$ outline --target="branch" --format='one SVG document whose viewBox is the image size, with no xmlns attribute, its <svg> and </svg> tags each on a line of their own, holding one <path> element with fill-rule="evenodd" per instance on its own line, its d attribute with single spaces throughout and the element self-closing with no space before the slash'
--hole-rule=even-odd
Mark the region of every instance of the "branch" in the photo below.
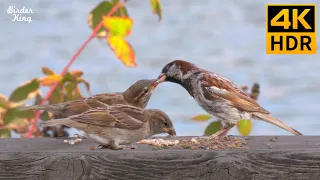
<svg viewBox="0 0 320 180">
<path fill-rule="evenodd" d="M 61 76 L 64 76 L 67 72 L 70 67 L 76 59 L 84 49 L 89 43 L 96 35 L 97 31 L 101 28 L 103 24 L 103 19 L 95 28 L 92 33 L 89 37 L 84 43 L 72 57 L 61 73 Z M 40 117 L 40 111 L 38 110 L 37 112 L 31 128 L 26 136 L 26 138 L 30 138 L 36 126 L 36 124 Z M 57 87 L 58 83 L 57 83 L 53 85 L 43 100 L 42 99 L 41 105 L 44 105 L 46 102 L 48 100 L 55 89 Z M 124 1 L 122 2 L 121 2 L 112 8 L 108 14 L 106 15 L 107 17 L 110 16 L 117 11 L 120 7 L 124 5 L 125 1 Z"/>
</svg>

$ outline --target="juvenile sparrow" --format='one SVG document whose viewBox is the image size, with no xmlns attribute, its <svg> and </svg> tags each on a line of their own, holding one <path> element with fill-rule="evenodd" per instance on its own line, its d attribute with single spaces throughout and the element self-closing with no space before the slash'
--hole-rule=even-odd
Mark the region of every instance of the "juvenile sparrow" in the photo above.
<svg viewBox="0 0 320 180">
<path fill-rule="evenodd" d="M 167 133 L 175 137 L 176 133 L 171 120 L 163 111 L 155 109 L 143 109 L 128 105 L 123 105 L 119 104 L 119 105 L 99 107 L 97 108 L 91 109 L 81 114 L 75 115 L 65 118 L 49 120 L 42 123 L 43 126 L 50 126 L 63 125 L 72 127 L 84 133 L 86 137 L 93 140 L 103 146 L 113 149 L 121 149 L 125 148 L 125 144 L 130 144 L 160 133 Z"/>
<path fill-rule="evenodd" d="M 226 135 L 229 130 L 241 119 L 259 119 L 271 123 L 296 135 L 302 135 L 301 133 L 287 125 L 271 115 L 268 111 L 263 108 L 254 100 L 246 94 L 238 87 L 230 81 L 216 73 L 207 71 L 198 67 L 191 63 L 181 60 L 176 60 L 167 64 L 162 70 L 161 74 L 159 75 L 158 80 L 155 84 L 155 86 L 159 83 L 166 81 L 177 83 L 184 87 L 188 92 L 197 102 L 202 108 L 210 114 L 222 121 L 223 129 L 214 134 L 212 138 Z"/>
<path fill-rule="evenodd" d="M 55 104 L 26 106 L 20 108 L 20 110 L 45 110 L 50 112 L 54 115 L 53 119 L 64 118 L 74 115 L 79 114 L 93 108 L 104 106 L 104 104 L 110 105 L 119 104 L 126 104 L 141 108 L 145 108 L 152 94 L 152 90 L 155 87 L 151 85 L 157 80 L 151 79 L 153 80 L 140 80 L 135 83 L 128 88 L 125 92 L 121 93 L 120 92 L 114 93 L 99 94 L 89 97 L 76 100 L 59 103 Z"/>
</svg>

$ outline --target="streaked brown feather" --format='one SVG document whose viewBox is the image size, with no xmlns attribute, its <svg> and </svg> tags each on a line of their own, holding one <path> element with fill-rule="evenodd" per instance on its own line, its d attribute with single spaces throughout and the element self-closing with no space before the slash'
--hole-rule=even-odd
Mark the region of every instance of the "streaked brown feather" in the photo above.
<svg viewBox="0 0 320 180">
<path fill-rule="evenodd" d="M 143 110 L 143 109 L 136 108 L 132 106 L 126 105 L 115 105 L 117 106 L 112 106 L 104 108 L 101 108 L 91 109 L 79 115 L 77 115 L 70 117 L 71 120 L 89 125 L 96 125 L 106 127 L 112 127 L 126 129 L 137 129 L 142 128 L 143 124 L 147 122 L 147 114 Z"/>
<path fill-rule="evenodd" d="M 217 75 L 213 75 L 213 74 L 209 72 L 204 75 L 204 76 L 202 80 L 203 90 L 205 97 L 213 100 L 215 98 L 222 98 L 229 101 L 231 106 L 232 106 L 240 110 L 250 112 L 258 112 L 266 114 L 270 113 L 269 112 L 260 106 L 256 101 L 251 98 L 246 94 L 239 88 L 236 86 L 230 81 L 222 77 Z M 215 87 L 221 90 L 220 92 L 213 91 L 210 87 Z"/>
<path fill-rule="evenodd" d="M 152 91 L 145 91 L 146 88 L 150 88 L 156 80 L 154 79 L 144 79 L 138 81 L 129 87 L 125 92 L 121 93 L 113 93 L 97 94 L 93 96 L 86 98 L 82 98 L 77 100 L 64 102 L 55 104 L 45 105 L 38 105 L 21 107 L 20 110 L 45 110 L 50 112 L 54 115 L 53 119 L 65 118 L 74 115 L 79 114 L 93 108 L 102 107 L 109 105 L 122 104 L 126 104 L 134 106 L 141 108 L 145 108 L 151 96 Z"/>
</svg>

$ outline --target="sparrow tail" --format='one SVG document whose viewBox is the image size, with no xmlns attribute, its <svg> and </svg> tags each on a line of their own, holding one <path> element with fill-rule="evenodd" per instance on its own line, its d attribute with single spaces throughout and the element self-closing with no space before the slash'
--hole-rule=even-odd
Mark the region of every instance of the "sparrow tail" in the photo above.
<svg viewBox="0 0 320 180">
<path fill-rule="evenodd" d="M 254 115 L 256 118 L 264 121 L 275 125 L 283 129 L 288 131 L 297 136 L 301 136 L 303 134 L 301 133 L 284 123 L 278 119 L 274 117 L 269 114 L 255 113 L 254 114 Z"/>
<path fill-rule="evenodd" d="M 53 126 L 62 125 L 69 126 L 70 122 L 71 123 L 69 118 L 62 118 L 60 119 L 55 119 L 42 122 L 41 125 L 44 127 Z"/>
<path fill-rule="evenodd" d="M 58 113 L 61 110 L 59 106 L 53 105 L 34 105 L 32 106 L 24 106 L 19 108 L 19 110 L 23 111 L 32 110 L 43 110 L 48 111 L 54 114 Z"/>
</svg>

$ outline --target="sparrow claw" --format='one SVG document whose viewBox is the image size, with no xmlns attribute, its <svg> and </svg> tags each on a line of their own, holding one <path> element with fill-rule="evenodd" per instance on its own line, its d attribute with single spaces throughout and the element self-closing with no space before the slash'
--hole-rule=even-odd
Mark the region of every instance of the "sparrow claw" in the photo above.
<svg viewBox="0 0 320 180">
<path fill-rule="evenodd" d="M 84 136 L 82 136 L 78 134 L 75 134 L 73 137 L 77 139 L 88 139 Z"/>
<path fill-rule="evenodd" d="M 102 145 L 100 143 L 97 147 L 98 150 L 99 148 L 102 149 L 111 149 L 110 145 Z"/>
<path fill-rule="evenodd" d="M 132 145 L 130 146 L 126 146 L 122 149 L 126 150 L 129 150 L 136 149 L 136 146 Z"/>
</svg>

